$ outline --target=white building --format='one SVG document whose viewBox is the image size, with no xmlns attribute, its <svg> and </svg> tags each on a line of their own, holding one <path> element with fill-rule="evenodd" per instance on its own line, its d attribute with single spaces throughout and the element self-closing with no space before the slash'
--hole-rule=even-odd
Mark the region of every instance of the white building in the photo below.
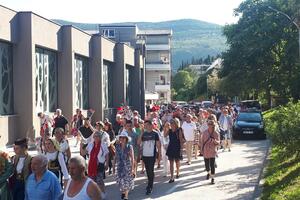
<svg viewBox="0 0 300 200">
<path fill-rule="evenodd" d="M 138 38 L 144 39 L 146 43 L 146 50 L 145 81 L 145 90 L 149 93 L 157 93 L 159 97 L 159 101 L 164 103 L 165 102 L 171 102 L 171 44 L 172 30 L 139 30 L 138 34 Z"/>
</svg>

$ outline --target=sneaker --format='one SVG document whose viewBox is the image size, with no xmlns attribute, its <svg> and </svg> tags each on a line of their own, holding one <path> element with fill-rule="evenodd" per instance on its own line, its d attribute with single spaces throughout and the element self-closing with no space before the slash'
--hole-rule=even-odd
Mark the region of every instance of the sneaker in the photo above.
<svg viewBox="0 0 300 200">
<path fill-rule="evenodd" d="M 178 175 L 180 174 L 176 175 L 176 179 L 179 179 L 180 175 Z"/>
<path fill-rule="evenodd" d="M 211 179 L 211 184 L 215 184 L 214 178 Z"/>
<path fill-rule="evenodd" d="M 152 188 L 148 187 L 147 188 L 146 195 L 150 195 L 152 192 Z"/>
<path fill-rule="evenodd" d="M 207 180 L 209 180 L 210 176 L 211 175 L 207 174 L 206 179 Z"/>
<path fill-rule="evenodd" d="M 176 180 L 172 179 L 171 179 L 170 178 L 169 183 L 172 183 Z"/>
</svg>

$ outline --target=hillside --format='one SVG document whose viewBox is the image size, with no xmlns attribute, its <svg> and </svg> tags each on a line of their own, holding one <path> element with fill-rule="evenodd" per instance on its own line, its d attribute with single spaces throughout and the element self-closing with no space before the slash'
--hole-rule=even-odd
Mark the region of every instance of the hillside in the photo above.
<svg viewBox="0 0 300 200">
<path fill-rule="evenodd" d="M 180 19 L 182 20 L 177 20 L 161 22 L 151 23 L 153 22 L 134 22 L 116 23 L 121 25 L 128 24 L 137 24 L 140 29 L 173 29 L 172 52 L 172 67 L 173 71 L 177 70 L 183 60 L 184 61 L 191 60 L 192 57 L 198 58 L 203 57 L 203 58 L 209 55 L 216 55 L 220 53 L 226 49 L 226 40 L 222 33 L 222 26 L 218 25 L 197 20 L 189 19 Z M 60 20 L 53 20 L 58 23 L 64 25 L 71 24 L 84 30 L 94 30 L 98 28 L 98 24 L 89 24 L 77 23 Z"/>
</svg>

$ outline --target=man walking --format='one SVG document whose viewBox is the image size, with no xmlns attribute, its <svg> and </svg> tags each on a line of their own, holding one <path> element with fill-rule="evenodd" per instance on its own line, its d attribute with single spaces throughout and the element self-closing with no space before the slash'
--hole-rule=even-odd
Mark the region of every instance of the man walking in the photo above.
<svg viewBox="0 0 300 200">
<path fill-rule="evenodd" d="M 221 140 L 221 144 L 223 147 L 224 148 L 223 150 L 224 152 L 227 147 L 230 152 L 231 150 L 231 135 L 230 131 L 231 131 L 233 125 L 233 121 L 232 117 L 228 114 L 228 109 L 229 108 L 225 107 L 222 109 L 222 113 L 220 116 L 219 120 L 220 130 Z"/>
<path fill-rule="evenodd" d="M 159 140 L 159 136 L 157 132 L 153 131 L 153 124 L 151 120 L 147 120 L 144 122 L 145 126 L 145 130 L 140 137 L 138 141 L 138 145 L 142 144 L 142 159 L 145 165 L 148 181 L 148 185 L 146 189 L 146 195 L 147 195 L 151 194 L 153 189 L 154 175 L 154 167 L 156 159 L 157 154 L 160 159 L 161 155 L 161 144 Z"/>
<path fill-rule="evenodd" d="M 31 162 L 31 166 L 32 174 L 28 177 L 26 186 L 25 187 L 25 200 L 58 200 L 59 198 L 62 194 L 62 190 L 59 182 L 55 174 L 47 170 L 48 162 L 48 158 L 44 155 L 38 155 L 34 157 L 33 157 Z"/>
<path fill-rule="evenodd" d="M 101 200 L 101 192 L 99 188 L 96 183 L 85 175 L 86 166 L 85 164 L 85 160 L 84 158 L 80 156 L 75 156 L 77 157 L 72 157 L 69 161 L 69 171 L 71 178 L 67 183 L 64 194 L 64 200 Z"/>
<path fill-rule="evenodd" d="M 186 121 L 183 122 L 182 127 L 183 131 L 186 141 L 186 146 L 187 160 L 187 164 L 190 165 L 191 163 L 192 152 L 193 150 L 194 140 L 195 132 L 197 128 L 195 123 L 192 120 L 192 116 L 191 114 L 187 114 L 186 117 Z M 198 153 L 196 152 L 195 152 L 196 154 Z"/>
</svg>

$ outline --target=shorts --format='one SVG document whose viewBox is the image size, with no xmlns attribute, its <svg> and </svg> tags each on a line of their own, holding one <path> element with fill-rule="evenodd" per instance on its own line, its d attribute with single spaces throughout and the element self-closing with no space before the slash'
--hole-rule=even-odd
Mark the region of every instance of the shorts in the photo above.
<svg viewBox="0 0 300 200">
<path fill-rule="evenodd" d="M 220 132 L 220 136 L 221 140 L 230 140 L 231 138 L 231 134 L 229 130 L 223 131 L 222 129 Z"/>
</svg>

